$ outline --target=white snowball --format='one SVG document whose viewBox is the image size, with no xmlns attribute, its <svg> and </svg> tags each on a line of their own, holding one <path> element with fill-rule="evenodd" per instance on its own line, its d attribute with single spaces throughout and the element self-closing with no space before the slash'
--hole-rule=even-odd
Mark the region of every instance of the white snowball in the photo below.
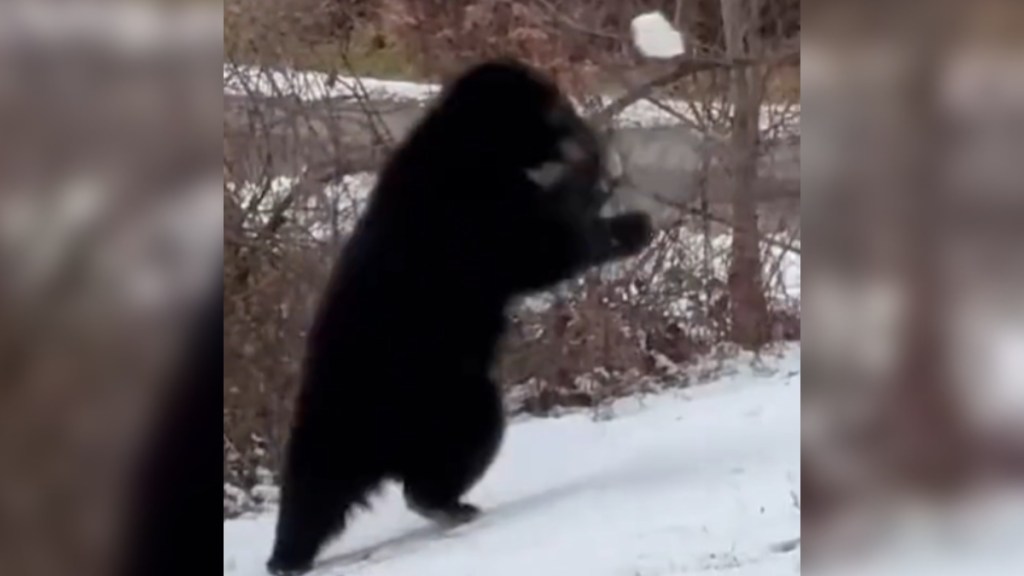
<svg viewBox="0 0 1024 576">
<path fill-rule="evenodd" d="M 639 51 L 649 58 L 671 58 L 683 54 L 685 50 L 683 36 L 659 11 L 653 11 L 636 16 L 632 21 L 631 26 L 633 41 Z"/>
</svg>

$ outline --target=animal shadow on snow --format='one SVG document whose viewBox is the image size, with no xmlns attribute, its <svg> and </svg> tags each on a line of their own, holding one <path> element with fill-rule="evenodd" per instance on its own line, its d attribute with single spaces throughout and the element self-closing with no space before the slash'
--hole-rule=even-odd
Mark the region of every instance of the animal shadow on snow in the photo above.
<svg viewBox="0 0 1024 576">
<path fill-rule="evenodd" d="M 610 469 L 598 471 L 571 481 L 512 500 L 487 507 L 479 518 L 464 525 L 449 528 L 432 524 L 405 531 L 386 539 L 354 550 L 331 556 L 327 556 L 315 563 L 315 571 L 378 560 L 378 553 L 386 551 L 394 551 L 396 556 L 412 551 L 406 547 L 419 542 L 428 543 L 436 536 L 441 536 L 458 530 L 483 528 L 497 522 L 504 522 L 514 517 L 587 491 L 623 485 L 635 486 L 653 479 L 648 475 L 635 473 L 629 464 Z M 669 465 L 660 465 L 663 473 L 671 472 L 668 478 L 693 467 L 681 460 Z"/>
<path fill-rule="evenodd" d="M 405 531 L 381 541 L 333 556 L 328 555 L 315 563 L 314 571 L 321 571 L 329 568 L 356 564 L 375 559 L 379 552 L 405 548 L 409 545 L 449 533 L 462 528 L 471 529 L 485 526 L 493 522 L 503 522 L 514 516 L 580 492 L 584 488 L 593 486 L 593 480 L 586 478 L 531 494 L 519 499 L 506 502 L 486 508 L 480 517 L 464 525 L 451 527 L 430 524 Z"/>
</svg>

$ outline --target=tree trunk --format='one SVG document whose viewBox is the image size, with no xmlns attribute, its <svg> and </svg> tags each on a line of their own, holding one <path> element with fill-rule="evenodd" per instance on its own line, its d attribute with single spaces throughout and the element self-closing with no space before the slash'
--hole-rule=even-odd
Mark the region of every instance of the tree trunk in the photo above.
<svg viewBox="0 0 1024 576">
<path fill-rule="evenodd" d="M 759 132 L 759 115 L 763 89 L 759 77 L 762 72 L 758 65 L 731 70 L 730 99 L 733 107 L 731 140 L 727 163 L 732 190 L 732 213 L 734 228 L 729 276 L 729 288 L 731 304 L 731 335 L 733 341 L 748 349 L 757 349 L 767 341 L 769 328 L 766 298 L 763 289 L 757 208 L 752 188 L 757 178 L 757 167 Z M 734 58 L 757 55 L 760 50 L 760 42 L 757 36 L 757 0 L 721 0 L 724 29 L 728 56 Z"/>
<path fill-rule="evenodd" d="M 943 165 L 941 118 L 934 95 L 940 63 L 940 41 L 934 35 L 921 31 L 909 72 L 903 79 L 904 108 L 902 133 L 906 139 L 902 149 L 906 157 L 901 164 L 895 206 L 899 211 L 897 221 L 905 249 L 897 252 L 909 295 L 904 347 L 890 405 L 888 429 L 893 430 L 888 464 L 895 468 L 900 478 L 921 489 L 950 490 L 959 488 L 969 475 L 972 461 L 970 432 L 965 427 L 953 388 L 954 382 L 950 375 L 947 312 L 949 305 L 941 259 L 941 218 L 946 212 L 944 183 L 937 167 Z"/>
</svg>

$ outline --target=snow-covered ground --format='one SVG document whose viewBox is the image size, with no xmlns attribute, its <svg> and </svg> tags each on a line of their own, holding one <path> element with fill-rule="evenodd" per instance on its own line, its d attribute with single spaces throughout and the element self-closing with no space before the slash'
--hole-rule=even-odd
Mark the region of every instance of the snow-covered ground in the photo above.
<svg viewBox="0 0 1024 576">
<path fill-rule="evenodd" d="M 757 364 L 738 360 L 727 374 L 710 384 L 619 402 L 612 418 L 597 420 L 585 412 L 553 419 L 529 419 L 512 425 L 497 464 L 469 497 L 487 510 L 484 517 L 443 535 L 404 507 L 398 490 L 391 485 L 374 501 L 373 509 L 355 516 L 349 530 L 321 553 L 315 576 L 658 576 L 730 573 L 751 576 L 783 576 L 800 573 L 799 535 L 800 381 L 800 347 L 794 344 Z M 260 576 L 273 539 L 274 513 L 224 522 L 224 575 Z"/>
</svg>

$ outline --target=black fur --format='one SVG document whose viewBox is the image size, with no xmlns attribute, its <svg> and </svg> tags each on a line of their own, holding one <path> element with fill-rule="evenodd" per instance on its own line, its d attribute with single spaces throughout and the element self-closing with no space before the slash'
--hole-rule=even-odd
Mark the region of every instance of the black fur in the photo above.
<svg viewBox="0 0 1024 576">
<path fill-rule="evenodd" d="M 631 214 L 605 219 L 598 214 L 609 194 L 602 188 L 603 152 L 598 139 L 551 82 L 525 66 L 511 61 L 495 61 L 474 67 L 447 87 L 435 106 L 397 150 L 383 170 L 367 210 L 343 252 L 310 333 L 303 381 L 285 464 L 275 546 L 267 568 L 276 573 L 306 571 L 326 539 L 343 531 L 347 514 L 386 478 L 402 481 L 410 508 L 440 522 L 464 522 L 479 512 L 460 498 L 482 477 L 495 456 L 505 431 L 502 398 L 489 374 L 505 323 L 505 308 L 513 297 L 563 281 L 593 266 L 637 253 L 650 239 L 650 223 L 644 215 Z M 552 178 L 530 178 L 528 171 L 553 161 Z"/>
</svg>

